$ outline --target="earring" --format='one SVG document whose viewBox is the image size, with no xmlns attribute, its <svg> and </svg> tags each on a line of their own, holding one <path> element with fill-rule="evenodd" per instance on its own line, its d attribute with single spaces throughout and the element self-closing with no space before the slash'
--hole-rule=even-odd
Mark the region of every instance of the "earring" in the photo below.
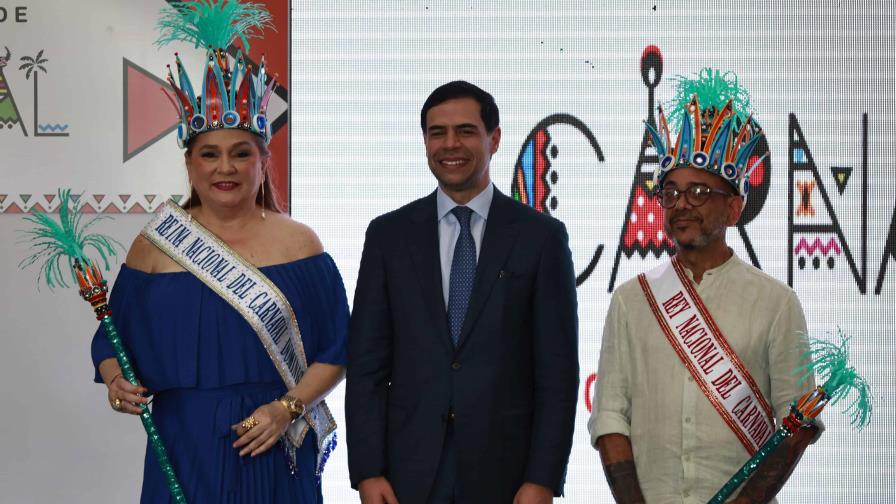
<svg viewBox="0 0 896 504">
<path fill-rule="evenodd" d="M 193 193 L 193 189 L 191 179 L 188 178 L 189 188 L 188 197 L 189 201 L 188 216 L 188 222 L 192 224 L 192 216 L 193 196 L 192 198 Z"/>
<path fill-rule="evenodd" d="M 266 219 L 265 206 L 266 206 L 265 197 L 265 176 L 263 173 L 262 185 L 261 183 L 262 203 L 262 214 L 261 212 L 262 219 Z"/>
</svg>

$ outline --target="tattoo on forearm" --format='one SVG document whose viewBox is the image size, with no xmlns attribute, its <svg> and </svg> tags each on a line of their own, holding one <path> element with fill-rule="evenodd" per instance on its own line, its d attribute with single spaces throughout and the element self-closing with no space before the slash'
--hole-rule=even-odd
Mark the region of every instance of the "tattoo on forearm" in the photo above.
<svg viewBox="0 0 896 504">
<path fill-rule="evenodd" d="M 604 465 L 604 469 L 606 477 L 614 497 L 618 504 L 644 504 L 645 502 L 638 479 L 635 464 L 633 460 L 626 460 Z"/>
<path fill-rule="evenodd" d="M 755 473 L 745 484 L 738 497 L 747 500 L 751 503 L 767 503 L 779 492 L 793 471 L 800 459 L 805 449 L 815 434 L 817 428 L 798 431 L 793 437 L 787 439 L 782 443 L 764 460 Z"/>
</svg>

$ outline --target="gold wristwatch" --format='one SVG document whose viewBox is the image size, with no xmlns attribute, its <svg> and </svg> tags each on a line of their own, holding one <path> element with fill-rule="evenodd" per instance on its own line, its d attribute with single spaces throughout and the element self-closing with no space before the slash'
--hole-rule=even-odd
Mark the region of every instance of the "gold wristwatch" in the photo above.
<svg viewBox="0 0 896 504">
<path fill-rule="evenodd" d="M 303 415 L 304 415 L 306 407 L 304 403 L 298 398 L 288 394 L 281 396 L 278 400 L 287 410 L 293 420 Z"/>
</svg>

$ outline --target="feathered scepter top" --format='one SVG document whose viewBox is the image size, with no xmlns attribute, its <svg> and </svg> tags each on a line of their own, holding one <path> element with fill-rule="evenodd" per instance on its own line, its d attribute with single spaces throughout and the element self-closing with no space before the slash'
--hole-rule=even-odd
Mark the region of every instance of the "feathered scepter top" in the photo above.
<svg viewBox="0 0 896 504">
<path fill-rule="evenodd" d="M 41 212 L 33 212 L 23 218 L 34 226 L 22 232 L 26 236 L 23 241 L 29 243 L 34 252 L 19 264 L 20 268 L 25 268 L 41 260 L 39 283 L 42 278 L 49 288 L 68 287 L 66 276 L 76 282 L 76 271 L 89 265 L 95 267 L 94 263 L 86 256 L 85 249 L 93 249 L 101 259 L 105 270 L 109 271 L 109 258 L 116 256 L 116 245 L 121 249 L 121 244 L 113 239 L 97 233 L 87 233 L 96 222 L 109 218 L 104 216 L 96 216 L 84 222 L 78 203 L 70 210 L 69 203 L 72 199 L 70 189 L 59 190 L 60 203 L 58 224 L 48 214 Z"/>
<path fill-rule="evenodd" d="M 800 370 L 805 370 L 803 381 L 814 373 L 824 380 L 824 384 L 803 398 L 797 406 L 800 411 L 815 411 L 811 418 L 818 415 L 828 402 L 832 405 L 854 394 L 853 400 L 846 405 L 843 412 L 850 417 L 850 425 L 859 430 L 863 429 L 869 422 L 873 407 L 868 383 L 849 363 L 849 338 L 838 329 L 839 344 L 821 340 L 811 340 L 809 353 L 810 363 Z"/>
<path fill-rule="evenodd" d="M 782 421 L 782 425 L 766 443 L 732 477 L 709 502 L 709 504 L 721 504 L 757 469 L 763 460 L 786 438 L 794 434 L 798 429 L 815 425 L 815 419 L 828 404 L 834 404 L 853 395 L 853 399 L 844 409 L 844 413 L 850 417 L 850 425 L 859 430 L 863 429 L 870 421 L 872 406 L 869 384 L 849 363 L 849 338 L 838 329 L 839 343 L 815 339 L 809 341 L 809 351 L 804 355 L 809 359 L 809 363 L 793 372 L 803 372 L 802 383 L 815 373 L 823 380 L 824 384 L 805 394 L 797 401 L 791 404 L 791 411 Z"/>
<path fill-rule="evenodd" d="M 31 229 L 24 230 L 25 242 L 31 245 L 32 253 L 19 264 L 24 268 L 41 261 L 38 283 L 42 277 L 51 289 L 58 286 L 68 287 L 67 276 L 78 282 L 81 297 L 90 303 L 116 353 L 116 358 L 122 371 L 122 376 L 135 386 L 139 383 L 111 317 L 112 312 L 107 301 L 108 286 L 96 262 L 87 255 L 86 250 L 91 249 L 99 255 L 106 270 L 110 269 L 108 258 L 116 256 L 116 247 L 123 248 L 116 240 L 97 233 L 88 233 L 88 229 L 105 217 L 97 216 L 85 221 L 81 209 L 83 204 L 72 203 L 71 191 L 67 189 L 58 191 L 60 201 L 58 222 L 45 212 L 33 212 L 23 218 L 33 225 Z M 142 403 L 140 417 L 175 502 L 179 504 L 186 504 L 186 499 L 178 482 L 147 405 Z"/>
</svg>

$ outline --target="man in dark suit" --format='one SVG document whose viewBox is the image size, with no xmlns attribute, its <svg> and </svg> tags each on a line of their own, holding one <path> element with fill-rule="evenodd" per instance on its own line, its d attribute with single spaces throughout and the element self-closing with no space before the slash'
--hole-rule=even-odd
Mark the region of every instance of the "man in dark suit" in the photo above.
<svg viewBox="0 0 896 504">
<path fill-rule="evenodd" d="M 436 192 L 373 220 L 368 227 L 355 295 L 349 341 L 346 402 L 349 465 L 352 486 L 358 489 L 363 503 L 546 503 L 562 493 L 573 433 L 578 382 L 577 306 L 574 273 L 565 225 L 500 193 L 491 183 L 488 163 L 500 144 L 499 112 L 492 96 L 474 85 L 457 80 L 435 89 L 423 105 L 421 120 L 429 167 L 439 184 Z"/>
</svg>

